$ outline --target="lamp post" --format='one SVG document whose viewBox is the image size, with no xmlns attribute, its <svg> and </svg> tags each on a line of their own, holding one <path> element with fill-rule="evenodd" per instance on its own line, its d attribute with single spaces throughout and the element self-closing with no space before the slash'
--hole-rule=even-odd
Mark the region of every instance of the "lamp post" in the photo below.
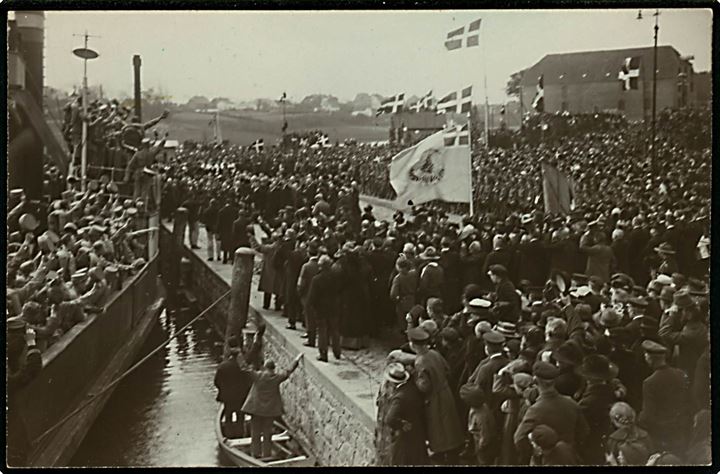
<svg viewBox="0 0 720 474">
<path fill-rule="evenodd" d="M 88 128 L 87 105 L 88 100 L 87 71 L 87 61 L 90 59 L 95 59 L 100 55 L 95 51 L 88 48 L 88 40 L 90 36 L 86 31 L 84 35 L 84 47 L 74 49 L 73 54 L 83 60 L 84 67 L 82 97 L 82 108 L 83 114 L 82 121 L 81 154 L 81 190 L 85 192 L 87 185 L 87 148 Z"/>
<path fill-rule="evenodd" d="M 655 165 L 657 153 L 656 152 L 656 117 L 657 95 L 657 49 L 659 25 L 659 18 L 660 14 L 659 9 L 655 9 L 653 16 L 655 17 L 654 34 L 653 61 L 653 75 L 652 104 L 651 131 L 652 163 L 654 165 Z M 637 20 L 643 20 L 641 9 L 638 12 Z"/>
</svg>

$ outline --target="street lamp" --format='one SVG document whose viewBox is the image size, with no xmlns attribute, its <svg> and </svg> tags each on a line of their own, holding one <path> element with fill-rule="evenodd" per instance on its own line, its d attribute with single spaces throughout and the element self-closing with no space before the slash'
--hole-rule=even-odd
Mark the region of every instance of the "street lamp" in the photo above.
<svg viewBox="0 0 720 474">
<path fill-rule="evenodd" d="M 74 49 L 73 54 L 83 60 L 84 68 L 83 81 L 82 98 L 83 116 L 82 120 L 81 165 L 81 190 L 85 192 L 87 184 L 87 144 L 88 132 L 87 109 L 88 96 L 87 91 L 87 61 L 95 59 L 100 55 L 95 51 L 88 48 L 88 40 L 90 36 L 86 31 L 84 35 L 84 47 Z"/>
<path fill-rule="evenodd" d="M 658 21 L 660 14 L 659 9 L 655 9 L 653 16 L 655 17 L 654 34 L 653 61 L 653 80 L 652 103 L 652 138 L 651 142 L 652 152 L 652 163 L 654 164 L 656 160 L 656 121 L 657 77 L 657 49 L 659 25 Z M 641 20 L 643 19 L 641 10 L 639 10 L 636 19 Z"/>
</svg>

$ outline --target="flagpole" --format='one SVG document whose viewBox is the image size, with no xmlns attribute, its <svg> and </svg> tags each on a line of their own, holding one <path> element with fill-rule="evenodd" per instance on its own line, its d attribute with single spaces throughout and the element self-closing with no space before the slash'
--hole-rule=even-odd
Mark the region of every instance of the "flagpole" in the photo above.
<svg viewBox="0 0 720 474">
<path fill-rule="evenodd" d="M 217 108 L 216 111 L 216 118 L 215 123 L 216 131 L 215 136 L 216 134 L 216 142 L 218 143 L 222 143 L 222 138 L 220 126 L 220 119 L 219 108 Z"/>
<path fill-rule="evenodd" d="M 473 217 L 474 215 L 474 210 L 473 187 L 473 174 L 472 157 L 472 153 L 468 161 L 469 167 L 468 172 L 470 181 L 469 192 L 469 208 L 470 216 Z M 472 143 L 470 114 L 468 114 L 468 126 L 467 124 L 468 132 L 468 146 L 471 150 Z"/>
<path fill-rule="evenodd" d="M 485 146 L 486 150 L 489 150 L 489 108 L 487 90 L 487 71 L 485 39 L 484 31 L 486 26 L 482 24 L 480 33 L 481 35 L 483 62 L 484 93 L 485 99 Z"/>
</svg>

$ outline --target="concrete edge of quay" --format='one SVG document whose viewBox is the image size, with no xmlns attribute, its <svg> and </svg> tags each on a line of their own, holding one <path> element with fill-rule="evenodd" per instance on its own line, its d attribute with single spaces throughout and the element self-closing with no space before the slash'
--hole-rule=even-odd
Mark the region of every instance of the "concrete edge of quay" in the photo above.
<svg viewBox="0 0 720 474">
<path fill-rule="evenodd" d="M 264 340 L 264 353 L 275 361 L 279 369 L 284 369 L 299 352 L 304 354 L 303 362 L 287 382 L 281 385 L 286 413 L 286 420 L 317 458 L 322 465 L 372 465 L 374 460 L 374 442 L 377 384 L 373 382 L 346 358 L 336 361 L 331 353 L 327 364 L 316 360 L 317 348 L 303 346 L 302 330 L 291 330 L 286 328 L 287 321 L 278 311 L 262 309 L 263 294 L 257 288 L 260 275 L 253 275 L 250 294 L 249 319 L 260 316 L 267 325 Z M 230 288 L 232 265 L 206 260 L 205 233 L 201 232 L 198 242 L 200 249 L 192 249 L 183 243 L 183 254 L 190 262 L 191 291 L 197 299 L 200 311 Z M 226 319 L 231 303 L 227 298 L 209 313 L 209 319 L 216 332 L 224 334 Z M 165 243 L 172 245 L 172 222 L 163 222 Z"/>
</svg>

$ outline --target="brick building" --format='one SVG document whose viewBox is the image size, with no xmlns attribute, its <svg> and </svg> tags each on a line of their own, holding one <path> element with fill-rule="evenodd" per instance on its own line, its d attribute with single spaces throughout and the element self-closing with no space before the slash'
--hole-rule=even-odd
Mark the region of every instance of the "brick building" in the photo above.
<svg viewBox="0 0 720 474">
<path fill-rule="evenodd" d="M 585 113 L 599 111 L 618 111 L 627 115 L 630 120 L 640 120 L 652 114 L 653 62 L 653 47 L 555 54 L 549 54 L 525 71 L 521 82 L 522 99 L 526 109 L 530 111 L 539 77 L 543 75 L 545 111 L 551 113 L 565 111 L 572 113 Z M 657 110 L 696 105 L 695 73 L 690 58 L 681 56 L 672 46 L 658 46 L 657 57 Z M 624 90 L 623 83 L 627 84 L 618 77 L 628 58 L 633 58 L 632 74 L 634 78 L 631 90 Z"/>
</svg>

